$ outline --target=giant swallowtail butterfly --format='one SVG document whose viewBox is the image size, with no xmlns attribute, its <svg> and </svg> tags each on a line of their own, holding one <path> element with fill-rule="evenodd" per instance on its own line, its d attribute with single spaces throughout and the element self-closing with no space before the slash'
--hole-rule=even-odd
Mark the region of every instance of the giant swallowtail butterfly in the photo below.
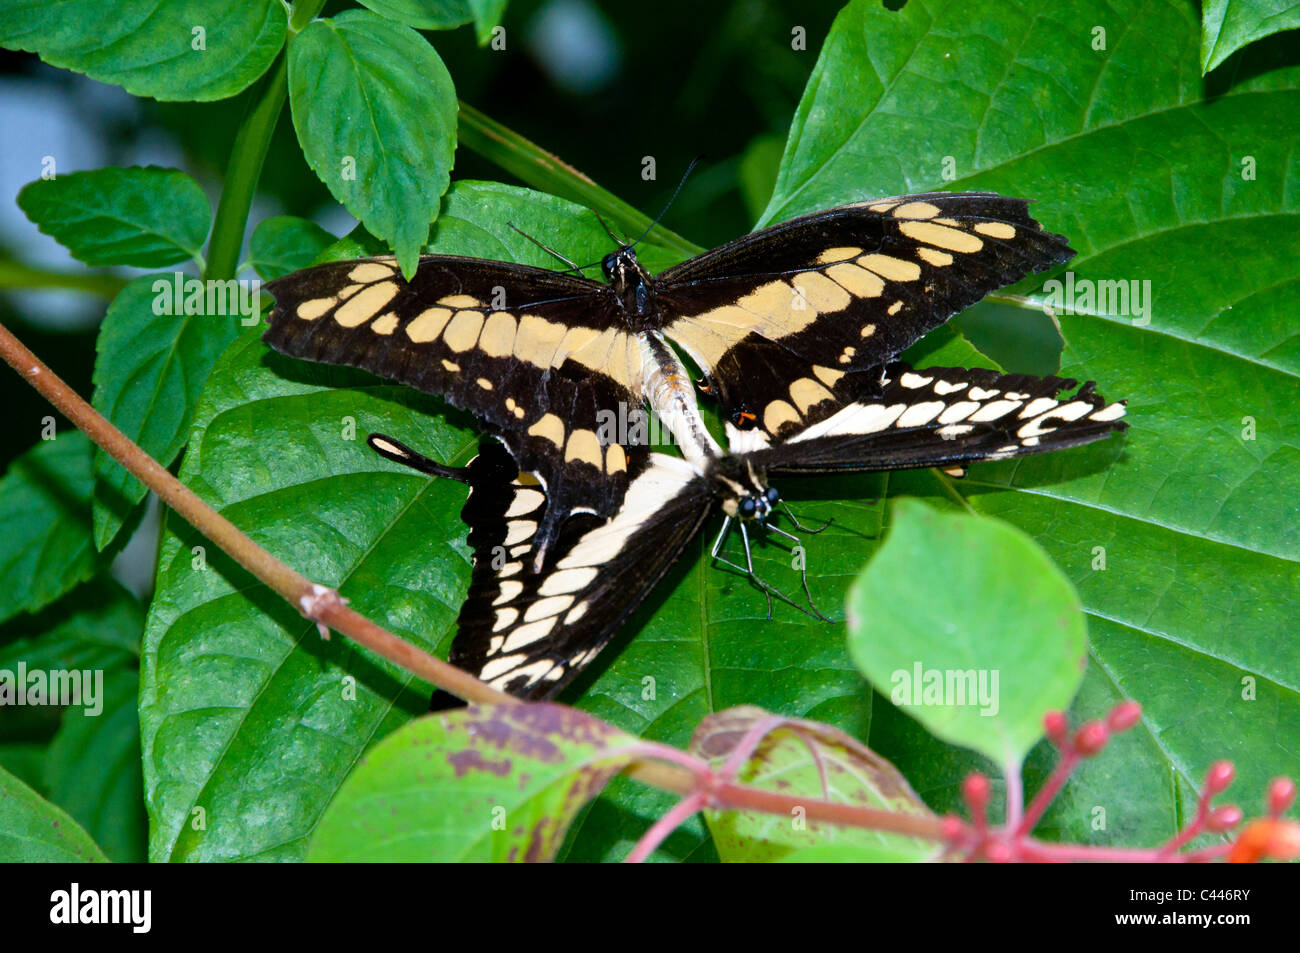
<svg viewBox="0 0 1300 953">
<path fill-rule="evenodd" d="M 448 256 L 424 256 L 408 284 L 390 257 L 340 262 L 305 269 L 267 285 L 277 301 L 264 340 L 290 356 L 356 366 L 439 395 L 482 418 L 499 439 L 462 471 L 443 467 L 388 437 L 374 437 L 370 445 L 391 459 L 471 484 L 465 517 L 477 562 L 451 660 L 502 689 L 530 699 L 553 695 L 600 650 L 698 530 L 716 501 L 741 530 L 765 523 L 777 496 L 766 480 L 770 474 L 963 465 L 1079 445 L 1124 428 L 1122 404 L 1107 404 L 1087 386 L 1067 397 L 1076 382 L 946 367 L 916 371 L 894 361 L 900 352 L 963 308 L 996 289 L 1071 258 L 1065 238 L 1046 232 L 1028 215 L 1027 201 L 986 193 L 930 193 L 870 201 L 793 219 L 712 250 L 651 278 L 625 244 L 602 261 L 606 282 L 521 265 Z M 673 434 L 684 460 L 604 438 L 600 414 L 621 405 L 649 405 Z M 723 412 L 728 448 L 719 447 L 700 416 L 694 389 L 674 346 L 693 358 Z"/>
</svg>

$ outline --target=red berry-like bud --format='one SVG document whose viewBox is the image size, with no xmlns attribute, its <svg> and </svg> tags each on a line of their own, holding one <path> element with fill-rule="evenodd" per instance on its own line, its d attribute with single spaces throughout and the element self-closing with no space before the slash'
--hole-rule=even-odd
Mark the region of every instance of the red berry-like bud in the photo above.
<svg viewBox="0 0 1300 953">
<path fill-rule="evenodd" d="M 1244 816 L 1242 810 L 1234 805 L 1220 806 L 1212 811 L 1206 820 L 1205 826 L 1207 830 L 1214 832 L 1222 832 L 1230 830 L 1240 824 Z"/>
<path fill-rule="evenodd" d="M 1079 755 L 1086 757 L 1092 757 L 1102 750 L 1109 740 L 1109 732 L 1103 723 L 1096 721 L 1090 721 L 1081 726 L 1075 735 L 1074 746 Z"/>
<path fill-rule="evenodd" d="M 1268 810 L 1271 815 L 1278 816 L 1288 810 L 1294 802 L 1296 794 L 1296 785 L 1289 777 L 1278 777 L 1271 781 L 1268 788 L 1266 801 Z"/>
<path fill-rule="evenodd" d="M 964 780 L 962 786 L 963 797 L 972 809 L 980 811 L 987 807 L 991 792 L 991 785 L 989 779 L 977 771 L 968 775 Z"/>
<path fill-rule="evenodd" d="M 958 817 L 954 815 L 947 815 L 942 818 L 941 825 L 942 835 L 945 841 L 950 842 L 955 842 L 962 838 L 965 833 L 966 827 L 962 820 Z"/>
<path fill-rule="evenodd" d="M 1125 701 L 1116 706 L 1109 714 L 1107 720 L 1107 725 L 1111 732 L 1117 733 L 1129 730 L 1137 723 L 1141 716 L 1142 712 L 1141 706 L 1136 701 Z"/>
<path fill-rule="evenodd" d="M 1231 783 L 1235 776 L 1235 769 L 1232 763 L 1226 760 L 1220 760 L 1211 765 L 1206 776 L 1205 786 L 1209 795 L 1214 796 L 1225 790 Z"/>
<path fill-rule="evenodd" d="M 1045 733 L 1049 739 L 1059 746 L 1063 745 L 1066 739 L 1068 731 L 1068 720 L 1065 714 L 1059 711 L 1049 711 L 1044 717 L 1043 722 Z"/>
</svg>

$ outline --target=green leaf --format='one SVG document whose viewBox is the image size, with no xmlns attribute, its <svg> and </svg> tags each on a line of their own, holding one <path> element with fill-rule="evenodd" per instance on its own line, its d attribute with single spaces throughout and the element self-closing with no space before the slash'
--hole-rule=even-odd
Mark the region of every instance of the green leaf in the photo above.
<svg viewBox="0 0 1300 953">
<path fill-rule="evenodd" d="M 1219 66 L 1234 52 L 1252 42 L 1275 33 L 1300 27 L 1300 4 L 1291 0 L 1204 0 L 1202 12 L 1201 61 L 1202 72 L 1207 73 Z"/>
<path fill-rule="evenodd" d="M 94 0 L 66 0 L 53 4 L 23 0 L 0 0 L 0 46 L 36 52 L 48 64 L 86 74 L 94 79 L 123 86 L 130 94 L 163 100 L 204 101 L 227 98 L 247 87 L 267 69 L 284 41 L 287 22 L 284 5 L 276 0 L 116 0 L 112 4 Z"/>
<path fill-rule="evenodd" d="M 66 246 L 73 256 L 89 265 L 127 265 L 146 268 L 161 267 L 191 259 L 201 261 L 201 248 L 211 226 L 211 209 L 202 188 L 191 177 L 180 171 L 151 166 L 142 168 L 105 168 L 34 181 L 18 192 L 17 204 L 40 229 Z"/>
<path fill-rule="evenodd" d="M 21 612 L 38 610 L 92 575 L 100 563 L 91 540 L 92 445 L 80 432 L 62 432 L 51 441 L 43 441 L 14 460 L 0 482 L 0 622 Z"/>
<path fill-rule="evenodd" d="M 1155 307 L 1138 309 L 1056 308 L 1065 347 L 1062 370 L 1130 403 L 1125 437 L 1078 450 L 977 467 L 959 483 L 927 473 L 890 475 L 887 489 L 1002 518 L 1029 532 L 1073 582 L 1087 614 L 1092 651 L 1074 717 L 1099 717 L 1109 705 L 1131 697 L 1145 706 L 1142 725 L 1080 770 L 1042 826 L 1064 838 L 1110 844 L 1150 843 L 1168 834 L 1187 810 L 1207 766 L 1220 757 L 1233 757 L 1243 798 L 1255 796 L 1273 775 L 1300 772 L 1300 755 L 1285 740 L 1300 731 L 1300 646 L 1285 634 L 1293 629 L 1288 593 L 1300 586 L 1300 526 L 1293 509 L 1300 492 L 1300 423 L 1293 410 L 1300 377 L 1300 331 L 1292 301 L 1300 284 L 1300 193 L 1296 189 L 1300 69 L 1280 36 L 1244 51 L 1238 81 L 1199 78 L 1199 30 L 1184 8 L 1136 3 L 1068 3 L 1046 19 L 996 2 L 956 7 L 914 1 L 895 12 L 866 1 L 845 8 L 831 31 L 797 112 L 767 221 L 859 198 L 922 189 L 987 189 L 1035 198 L 1034 215 L 1080 250 L 1070 267 L 1075 283 L 1148 279 Z M 891 759 L 936 810 L 953 808 L 958 781 L 970 761 L 878 706 L 867 737 L 872 748 Z M 1105 26 L 1109 49 L 1095 52 L 1077 23 Z M 1030 281 L 1024 297 L 1000 296 L 1003 301 L 1032 306 L 1045 299 L 1041 281 Z M 1051 758 L 1045 747 L 1030 756 L 1026 772 L 1042 773 Z M 1107 809 L 1106 829 L 1093 829 L 1096 806 Z M 952 157 L 956 179 L 943 179 L 945 157 Z"/>
<path fill-rule="evenodd" d="M 119 862 L 144 862 L 148 834 L 140 769 L 140 739 L 136 698 L 139 681 L 137 668 L 121 666 L 98 673 L 103 676 L 94 705 L 69 708 L 48 752 L 45 778 L 49 799 L 67 811 L 91 835 L 110 859 Z"/>
<path fill-rule="evenodd" d="M 202 281 L 179 273 L 143 276 L 129 283 L 112 302 L 98 334 L 93 406 L 162 465 L 170 465 L 185 444 L 195 406 L 216 358 L 238 336 L 245 321 L 256 322 L 261 303 L 247 281 Z M 143 485 L 103 451 L 97 452 L 95 466 L 94 534 L 97 547 L 106 548 L 116 537 L 135 504 L 147 493 Z"/>
<path fill-rule="evenodd" d="M 127 590 L 110 578 L 98 577 L 75 589 L 66 596 L 37 614 L 21 616 L 0 626 L 0 669 L 11 669 L 21 660 L 30 668 L 55 669 L 103 669 L 135 663 L 138 657 L 144 618 L 143 608 Z"/>
<path fill-rule="evenodd" d="M 649 748 L 633 737 L 565 705 L 545 704 L 474 706 L 416 720 L 383 740 L 367 754 L 327 810 L 311 841 L 310 861 L 545 861 L 553 859 L 573 817 L 609 780 Z"/>
<path fill-rule="evenodd" d="M 468 5 L 472 12 L 475 25 L 477 39 L 480 46 L 485 46 L 492 38 L 493 31 L 502 21 L 508 0 L 467 0 Z"/>
<path fill-rule="evenodd" d="M 336 241 L 335 237 L 312 221 L 292 216 L 279 216 L 262 220 L 255 229 L 250 240 L 250 263 L 264 281 L 268 281 L 308 266 L 328 247 Z"/>
<path fill-rule="evenodd" d="M 1048 711 L 1067 709 L 1081 682 L 1087 644 L 1085 623 L 1074 588 L 1033 540 L 1007 523 L 964 514 L 942 514 L 917 501 L 902 499 L 893 504 L 888 537 L 851 588 L 848 597 L 849 648 L 851 657 L 880 693 L 886 695 L 940 739 L 979 751 L 1004 768 L 1016 769 L 1042 734 L 1042 717 Z"/>
<path fill-rule="evenodd" d="M 474 16 L 470 8 L 470 0 L 361 0 L 362 5 L 385 18 L 421 30 L 438 30 L 453 29 L 471 21 Z"/>
<path fill-rule="evenodd" d="M 691 751 L 718 770 L 738 757 L 749 733 L 759 730 L 764 733 L 733 775 L 735 782 L 797 798 L 803 796 L 839 803 L 927 817 L 931 814 L 894 767 L 848 735 L 828 726 L 805 720 L 776 718 L 754 706 L 741 706 L 706 717 L 692 738 Z M 791 853 L 815 848 L 843 847 L 882 853 L 886 859 L 925 860 L 938 851 L 935 843 L 878 831 L 844 827 L 756 812 L 707 810 L 706 818 L 721 859 L 731 862 L 767 862 L 787 858 Z"/>
<path fill-rule="evenodd" d="M 4 769 L 0 767 L 0 862 L 105 862 L 107 858 L 90 837 L 67 813 L 45 799 Z"/>
<path fill-rule="evenodd" d="M 336 17 L 312 22 L 291 42 L 289 54 L 289 92 L 294 124 L 306 159 L 335 197 L 375 235 L 391 244 L 407 277 L 413 274 L 420 247 L 425 243 L 442 194 L 447 190 L 455 145 L 457 101 L 451 78 L 436 51 L 415 30 L 385 20 L 367 11 L 347 11 Z"/>
</svg>

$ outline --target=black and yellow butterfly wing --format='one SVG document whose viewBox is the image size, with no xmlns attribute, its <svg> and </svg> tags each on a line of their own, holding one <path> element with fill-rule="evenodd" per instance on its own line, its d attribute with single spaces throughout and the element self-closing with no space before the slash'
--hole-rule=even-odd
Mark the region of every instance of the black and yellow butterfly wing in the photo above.
<svg viewBox="0 0 1300 953">
<path fill-rule="evenodd" d="M 603 412 L 639 400 L 642 341 L 621 327 L 610 287 L 582 277 L 518 265 L 449 256 L 423 256 L 411 282 L 404 281 L 391 258 L 345 261 L 312 267 L 278 279 L 266 286 L 277 302 L 264 338 L 273 348 L 294 357 L 361 368 L 439 396 L 479 417 L 503 438 L 521 469 L 539 474 L 555 504 L 542 536 L 551 539 L 563 518 L 573 512 L 613 513 L 627 485 L 627 459 L 620 444 L 599 439 Z"/>
<path fill-rule="evenodd" d="M 734 450 L 748 450 L 829 416 L 854 399 L 879 393 L 881 367 L 950 317 L 999 288 L 1068 260 L 1074 254 L 1063 237 L 1046 232 L 1028 213 L 1028 202 L 991 193 L 931 193 L 874 200 L 797 218 L 751 234 L 664 271 L 656 280 L 657 303 L 666 317 L 662 331 L 703 369 L 709 389 L 736 430 L 755 429 L 751 439 L 740 441 L 730 427 Z"/>
<path fill-rule="evenodd" d="M 713 500 L 704 477 L 682 459 L 636 450 L 631 459 L 632 481 L 618 510 L 608 519 L 578 514 L 565 522 L 539 573 L 526 571 L 535 551 L 535 534 L 548 502 L 545 489 L 528 474 L 519 472 L 507 452 L 494 441 L 485 441 L 462 477 L 472 488 L 461 517 L 469 527 L 474 569 L 448 660 L 497 688 L 521 698 L 542 699 L 558 693 L 605 645 L 671 566 L 707 516 Z"/>
<path fill-rule="evenodd" d="M 961 468 L 975 462 L 1013 458 L 1082 445 L 1126 429 L 1124 404 L 1108 402 L 1094 391 L 1091 381 L 1080 388 L 1076 380 L 1000 373 L 993 370 L 937 367 L 915 370 L 902 362 L 886 366 L 880 396 L 851 402 L 819 422 L 797 429 L 772 445 L 745 457 L 767 473 L 860 472 L 928 467 Z"/>
</svg>

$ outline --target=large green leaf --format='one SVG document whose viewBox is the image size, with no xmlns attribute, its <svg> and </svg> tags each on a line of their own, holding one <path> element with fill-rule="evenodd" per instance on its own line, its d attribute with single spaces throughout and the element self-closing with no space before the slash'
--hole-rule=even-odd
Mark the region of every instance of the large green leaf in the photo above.
<svg viewBox="0 0 1300 953">
<path fill-rule="evenodd" d="M 1291 0 L 1204 0 L 1202 17 L 1201 60 L 1202 71 L 1207 73 L 1220 65 L 1235 51 L 1256 40 L 1281 31 L 1300 28 L 1300 4 Z"/>
<path fill-rule="evenodd" d="M 211 224 L 211 211 L 206 195 L 194 179 L 179 171 L 150 166 L 142 168 L 106 168 L 62 175 L 29 183 L 18 193 L 17 204 L 42 231 L 57 239 L 78 259 L 90 265 L 126 265 L 153 268 L 199 258 Z"/>
<path fill-rule="evenodd" d="M 267 69 L 283 42 L 287 24 L 284 5 L 276 0 L 113 0 L 64 0 L 55 4 L 36 0 L 0 0 L 0 46 L 36 52 L 49 64 L 81 72 L 97 80 L 121 85 L 131 94 L 165 100 L 202 101 L 228 98 L 248 86 Z"/>
<path fill-rule="evenodd" d="M 0 482 L 0 622 L 24 611 L 34 611 L 50 603 L 94 572 L 99 562 L 91 539 L 92 445 L 80 432 L 65 432 L 40 443 L 14 460 Z"/>
<path fill-rule="evenodd" d="M 442 194 L 446 191 L 456 143 L 456 95 L 449 73 L 434 48 L 414 30 L 365 11 L 347 11 L 336 17 L 313 22 L 291 41 L 289 60 L 289 94 L 294 123 L 306 159 L 334 196 L 374 234 L 392 245 L 407 276 L 413 273 L 419 248 L 425 243 Z"/>
<path fill-rule="evenodd" d="M 364 757 L 323 818 L 312 840 L 310 859 L 321 861 L 547 861 L 553 858 L 575 813 L 602 789 L 610 777 L 643 754 L 646 746 L 636 738 L 570 707 L 555 704 L 473 706 L 420 719 L 389 736 Z"/>
<path fill-rule="evenodd" d="M 114 299 L 100 328 L 94 374 L 94 407 L 163 465 L 169 465 L 184 447 L 196 403 L 215 360 L 238 334 L 244 322 L 256 320 L 261 303 L 250 284 L 233 280 L 202 282 L 179 273 L 143 276 L 129 283 Z M 102 450 L 95 457 L 96 484 L 94 514 L 95 543 L 102 550 L 114 540 L 133 507 L 146 495 L 144 486 Z"/>
<path fill-rule="evenodd" d="M 108 860 L 87 833 L 64 811 L 42 797 L 7 771 L 0 767 L 0 862 L 102 862 Z"/>
<path fill-rule="evenodd" d="M 851 5 L 836 22 L 799 108 L 767 219 L 774 220 L 847 199 L 926 188 L 987 188 L 1036 198 L 1035 214 L 1081 251 L 1069 267 L 1076 280 L 1150 279 L 1155 305 L 1148 316 L 1057 311 L 1064 340 L 1063 373 L 1097 381 L 1105 394 L 1129 399 L 1131 429 L 1124 438 L 1067 453 L 975 468 L 962 483 L 926 474 L 890 477 L 890 489 L 1005 518 L 1033 535 L 1075 583 L 1090 621 L 1090 667 L 1075 711 L 1090 717 L 1124 697 L 1144 704 L 1144 723 L 1117 748 L 1088 763 L 1045 823 L 1065 836 L 1122 843 L 1156 839 L 1172 829 L 1209 762 L 1224 756 L 1236 758 L 1244 798 L 1275 774 L 1300 770 L 1292 738 L 1300 727 L 1300 648 L 1289 635 L 1299 574 L 1300 422 L 1295 413 L 1300 356 L 1295 299 L 1300 248 L 1295 114 L 1300 104 L 1294 53 L 1269 40 L 1245 50 L 1237 85 L 1206 88 L 1198 72 L 1198 27 L 1192 5 L 1068 3 L 1036 14 L 994 3 L 959 7 L 913 1 L 896 13 L 865 2 Z M 935 807 L 952 808 L 957 780 L 966 763 L 878 705 L 869 743 L 896 763 Z M 1078 23 L 1104 25 L 1109 41 L 1104 53 L 1079 38 Z M 944 157 L 953 157 L 957 179 L 942 180 Z M 1030 758 L 1031 774 L 1046 769 L 1046 751 Z M 1092 829 L 1098 806 L 1111 818 L 1105 830 Z"/>
</svg>

